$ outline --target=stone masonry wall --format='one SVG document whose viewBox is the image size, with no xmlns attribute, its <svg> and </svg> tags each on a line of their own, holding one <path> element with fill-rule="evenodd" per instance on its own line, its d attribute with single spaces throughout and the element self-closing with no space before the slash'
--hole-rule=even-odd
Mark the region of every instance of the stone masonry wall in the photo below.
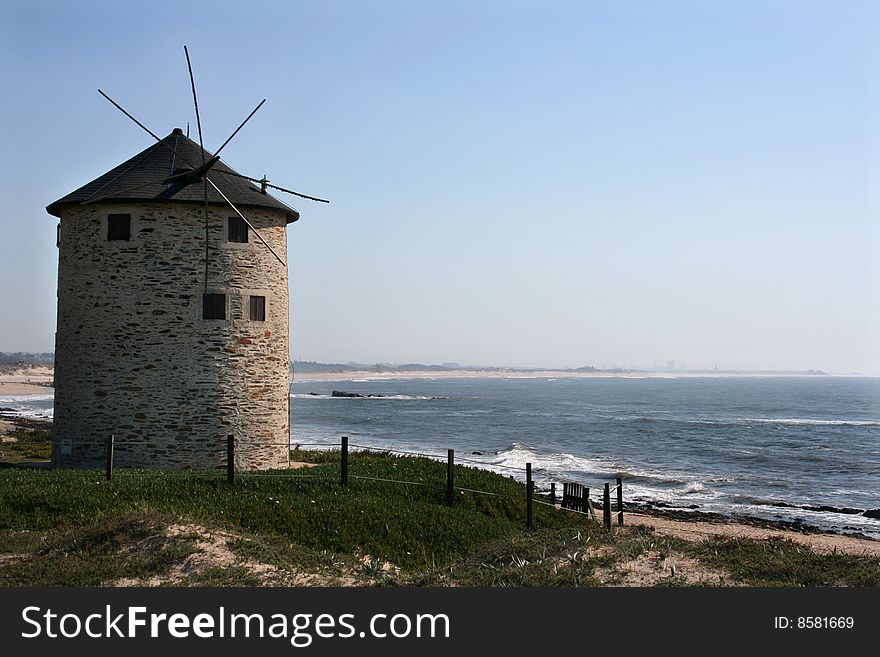
<svg viewBox="0 0 880 657">
<path fill-rule="evenodd" d="M 114 464 L 119 467 L 212 468 L 225 466 L 227 434 L 236 436 L 236 467 L 243 469 L 262 469 L 288 466 L 289 414 L 288 271 L 251 232 L 248 244 L 226 243 L 226 218 L 234 215 L 232 209 L 210 206 L 207 292 L 226 294 L 226 320 L 202 320 L 202 295 L 205 290 L 205 238 L 203 205 L 169 204 L 95 204 L 69 208 L 62 214 L 60 238 L 53 444 L 53 464 L 64 467 L 92 468 L 104 466 L 107 436 L 115 434 Z M 287 257 L 285 213 L 242 209 L 245 215 L 283 260 Z M 128 212 L 131 216 L 131 241 L 107 241 L 107 215 Z M 266 297 L 266 321 L 249 321 L 249 297 L 252 293 Z"/>
</svg>

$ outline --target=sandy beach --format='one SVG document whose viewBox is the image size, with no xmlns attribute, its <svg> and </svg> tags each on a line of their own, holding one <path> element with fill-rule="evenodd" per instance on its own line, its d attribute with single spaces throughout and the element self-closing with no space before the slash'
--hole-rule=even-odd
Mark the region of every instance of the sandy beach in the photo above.
<svg viewBox="0 0 880 657">
<path fill-rule="evenodd" d="M 48 390 L 52 390 L 47 386 L 36 385 L 29 383 L 7 382 L 0 381 L 0 395 L 24 395 L 45 393 Z"/>
<path fill-rule="evenodd" d="M 625 513 L 625 523 L 629 525 L 652 527 L 657 534 L 694 542 L 704 541 L 716 536 L 745 539 L 762 540 L 773 538 L 788 540 L 808 548 L 818 554 L 842 553 L 860 556 L 880 557 L 880 541 L 837 534 L 825 533 L 808 533 L 785 529 L 776 529 L 729 520 L 709 521 L 700 519 L 688 520 L 675 519 L 638 513 Z"/>
<path fill-rule="evenodd" d="M 37 367 L 33 368 L 0 374 L 0 395 L 20 395 L 45 393 L 49 385 L 53 382 L 54 376 L 53 368 L 47 367 Z"/>
</svg>

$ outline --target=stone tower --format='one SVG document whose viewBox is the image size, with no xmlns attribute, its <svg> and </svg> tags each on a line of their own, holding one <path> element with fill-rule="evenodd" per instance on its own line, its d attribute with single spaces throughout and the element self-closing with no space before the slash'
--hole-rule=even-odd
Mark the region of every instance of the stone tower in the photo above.
<svg viewBox="0 0 880 657">
<path fill-rule="evenodd" d="M 236 466 L 247 470 L 288 466 L 289 414 L 288 271 L 214 188 L 204 183 L 198 166 L 204 161 L 200 146 L 176 129 L 164 139 L 46 208 L 59 219 L 58 311 L 55 354 L 55 400 L 52 457 L 55 466 L 95 469 L 104 463 L 107 437 L 115 435 L 114 463 L 119 467 L 213 468 L 225 465 L 227 435 L 236 437 Z M 209 177 L 285 263 L 287 252 L 286 226 L 299 218 L 298 213 L 219 161 L 210 166 L 211 153 L 203 154 L 210 167 Z"/>
</svg>

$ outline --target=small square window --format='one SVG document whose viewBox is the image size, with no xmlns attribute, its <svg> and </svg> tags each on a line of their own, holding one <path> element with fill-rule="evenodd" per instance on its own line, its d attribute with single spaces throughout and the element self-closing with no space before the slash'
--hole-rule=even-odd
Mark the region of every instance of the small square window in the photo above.
<svg viewBox="0 0 880 657">
<path fill-rule="evenodd" d="M 214 319 L 218 319 L 222 320 L 226 318 L 226 296 L 223 294 L 203 294 L 203 319 L 209 320 Z"/>
<path fill-rule="evenodd" d="M 240 217 L 228 217 L 228 242 L 243 243 L 248 243 L 249 240 L 248 227 L 247 223 Z"/>
<path fill-rule="evenodd" d="M 131 236 L 131 214 L 110 214 L 108 217 L 108 230 L 107 237 L 108 241 L 129 241 Z"/>
<path fill-rule="evenodd" d="M 251 321 L 265 321 L 266 317 L 265 307 L 266 309 L 266 300 L 265 296 L 250 296 L 250 312 L 249 317 Z"/>
</svg>

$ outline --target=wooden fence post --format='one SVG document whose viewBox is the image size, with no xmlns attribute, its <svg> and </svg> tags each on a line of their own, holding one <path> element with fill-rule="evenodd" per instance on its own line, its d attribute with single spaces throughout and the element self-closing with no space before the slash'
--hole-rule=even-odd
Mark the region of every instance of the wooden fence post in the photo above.
<svg viewBox="0 0 880 657">
<path fill-rule="evenodd" d="M 341 440 L 341 485 L 348 485 L 348 436 L 343 436 Z"/>
<path fill-rule="evenodd" d="M 589 494 L 589 487 L 583 487 L 582 508 L 583 513 L 588 514 L 590 509 Z"/>
<path fill-rule="evenodd" d="M 106 452 L 106 478 L 109 482 L 112 478 L 114 450 L 115 435 L 111 434 L 108 438 Z"/>
<path fill-rule="evenodd" d="M 617 481 L 617 497 L 618 519 L 618 525 L 623 527 L 624 523 L 623 505 L 622 482 L 622 478 L 618 476 Z"/>
<path fill-rule="evenodd" d="M 529 461 L 526 465 L 527 487 L 527 528 L 531 530 L 533 523 L 533 492 L 532 469 L 532 465 Z"/>
<path fill-rule="evenodd" d="M 227 435 L 227 480 L 230 484 L 234 483 L 235 467 L 234 454 L 235 440 L 233 435 Z"/>
<path fill-rule="evenodd" d="M 448 449 L 447 476 L 447 489 L 446 493 L 447 503 L 448 506 L 453 506 L 454 502 L 454 449 Z"/>
<path fill-rule="evenodd" d="M 604 483 L 603 510 L 603 519 L 606 529 L 611 529 L 611 519 L 610 496 L 610 487 L 609 483 Z"/>
<path fill-rule="evenodd" d="M 550 487 L 550 493 L 551 503 L 555 505 L 556 503 L 556 484 L 555 482 L 551 482 Z"/>
<path fill-rule="evenodd" d="M 585 487 L 584 493 L 587 506 L 587 510 L 590 516 L 594 522 L 598 522 L 596 516 L 594 509 L 590 500 L 590 487 Z"/>
</svg>

